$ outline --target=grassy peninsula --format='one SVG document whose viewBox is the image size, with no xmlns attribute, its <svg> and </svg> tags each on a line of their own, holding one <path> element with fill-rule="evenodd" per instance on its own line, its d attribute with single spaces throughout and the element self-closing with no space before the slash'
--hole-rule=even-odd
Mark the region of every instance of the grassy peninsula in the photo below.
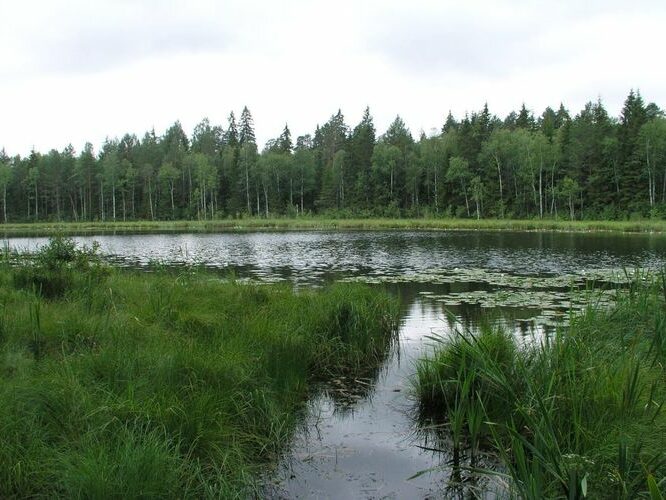
<svg viewBox="0 0 666 500">
<path fill-rule="evenodd" d="M 365 371 L 385 356 L 396 333 L 397 303 L 387 295 L 362 286 L 340 285 L 321 291 L 295 291 L 286 287 L 223 282 L 216 276 L 191 270 L 143 273 L 110 269 L 98 259 L 94 250 L 76 248 L 70 240 L 54 239 L 32 259 L 15 261 L 7 254 L 0 270 L 0 497 L 134 498 L 161 497 L 242 497 L 260 494 L 257 473 L 280 454 L 291 435 L 307 396 L 319 380 Z"/>
</svg>

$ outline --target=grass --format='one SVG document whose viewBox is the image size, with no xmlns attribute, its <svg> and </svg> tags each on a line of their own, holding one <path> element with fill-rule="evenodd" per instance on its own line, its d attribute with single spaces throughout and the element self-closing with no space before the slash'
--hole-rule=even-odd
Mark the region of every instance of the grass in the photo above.
<svg viewBox="0 0 666 500">
<path fill-rule="evenodd" d="M 577 221 L 546 219 L 515 220 L 511 219 L 482 219 L 420 218 L 401 219 L 395 218 L 330 218 L 315 216 L 304 217 L 222 219 L 209 221 L 182 220 L 178 221 L 79 222 L 27 223 L 11 223 L 0 226 L 6 234 L 16 235 L 27 234 L 71 234 L 110 232 L 199 231 L 205 232 L 220 231 L 296 230 L 438 230 L 548 231 L 585 232 L 602 231 L 636 233 L 647 232 L 666 233 L 666 221 L 649 219 L 632 221 Z"/>
<path fill-rule="evenodd" d="M 322 291 L 295 292 L 284 286 L 259 286 L 222 281 L 215 276 L 195 271 L 141 273 L 108 269 L 96 259 L 94 250 L 77 249 L 67 240 L 53 240 L 32 262 L 5 260 L 0 272 L 0 497 L 135 498 L 160 497 L 243 497 L 261 495 L 258 474 L 275 461 L 290 439 L 308 394 L 319 379 L 355 374 L 382 359 L 395 337 L 398 308 L 394 298 L 362 286 L 338 285 Z"/>
<path fill-rule="evenodd" d="M 510 495 L 525 498 L 662 498 L 666 489 L 666 415 L 663 410 L 666 393 L 666 305 L 664 279 L 644 278 L 635 282 L 612 310 L 589 309 L 553 337 L 531 347 L 519 347 L 513 338 L 500 330 L 486 327 L 476 334 L 459 332 L 449 339 L 440 339 L 434 355 L 420 361 L 415 382 L 420 417 L 425 422 L 438 424 L 440 434 L 454 447 L 453 466 L 471 471 L 479 470 L 478 453 L 480 449 L 495 456 L 502 463 L 495 474 L 508 476 Z"/>
</svg>

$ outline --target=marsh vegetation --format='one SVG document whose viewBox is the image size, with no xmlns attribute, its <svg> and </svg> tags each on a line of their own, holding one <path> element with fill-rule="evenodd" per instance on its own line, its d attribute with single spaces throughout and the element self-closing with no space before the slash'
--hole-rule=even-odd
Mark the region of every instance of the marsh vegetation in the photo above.
<svg viewBox="0 0 666 500">
<path fill-rule="evenodd" d="M 239 496 L 356 496 L 389 493 L 402 497 L 503 494 L 530 496 L 641 496 L 664 487 L 658 447 L 662 433 L 659 347 L 663 286 L 645 278 L 665 264 L 666 238 L 656 234 L 443 231 L 307 231 L 229 234 L 122 234 L 68 239 L 9 238 L 0 271 L 0 402 L 2 495 L 106 496 L 115 490 L 124 495 Z M 409 393 L 416 369 L 429 391 Z M 415 365 L 429 350 L 434 335 L 438 353 Z"/>
<path fill-rule="evenodd" d="M 450 484 L 451 494 L 461 495 L 480 491 L 479 483 L 494 477 L 494 488 L 512 496 L 524 498 L 663 498 L 666 482 L 666 417 L 663 408 L 665 399 L 666 327 L 665 279 L 663 275 L 640 275 L 617 298 L 616 304 L 610 308 L 589 307 L 571 320 L 571 325 L 528 345 L 521 345 L 516 338 L 500 328 L 486 325 L 475 331 L 458 330 L 448 338 L 435 338 L 436 350 L 431 356 L 420 361 L 414 383 L 421 425 L 432 433 L 435 445 L 448 451 L 453 472 Z M 489 471 L 488 464 L 495 461 L 495 470 Z"/>
<path fill-rule="evenodd" d="M 68 240 L 56 239 L 30 258 L 7 253 L 0 270 L 0 497 L 228 497 L 253 495 L 259 470 L 282 453 L 307 398 L 320 380 L 353 375 L 382 360 L 396 336 L 397 303 L 386 294 L 360 285 L 339 285 L 318 291 L 298 291 L 286 286 L 241 284 L 203 271 L 154 269 L 150 273 L 113 270 L 100 261 L 94 248 L 81 249 Z"/>
</svg>

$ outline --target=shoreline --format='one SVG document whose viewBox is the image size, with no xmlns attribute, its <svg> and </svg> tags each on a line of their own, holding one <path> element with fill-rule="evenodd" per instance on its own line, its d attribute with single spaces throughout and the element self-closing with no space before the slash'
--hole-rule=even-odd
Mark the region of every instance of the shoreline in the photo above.
<svg viewBox="0 0 666 500">
<path fill-rule="evenodd" d="M 182 231 L 205 232 L 286 231 L 366 230 L 382 230 L 483 231 L 529 232 L 539 231 L 558 232 L 587 233 L 596 232 L 658 234 L 666 233 L 666 221 L 656 220 L 622 221 L 611 221 L 595 220 L 585 221 L 506 219 L 400 219 L 374 218 L 342 219 L 309 217 L 302 218 L 280 218 L 270 219 L 258 218 L 236 219 L 222 219 L 210 221 L 190 220 L 164 221 L 100 222 L 9 223 L 0 225 L 0 230 L 5 236 L 75 234 L 120 232 L 125 233 L 176 232 Z"/>
</svg>

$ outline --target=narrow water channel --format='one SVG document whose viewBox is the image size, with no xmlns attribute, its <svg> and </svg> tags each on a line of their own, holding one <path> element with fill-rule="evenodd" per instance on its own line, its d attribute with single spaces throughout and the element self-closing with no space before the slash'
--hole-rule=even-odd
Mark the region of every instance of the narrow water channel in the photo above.
<svg viewBox="0 0 666 500">
<path fill-rule="evenodd" d="M 436 314 L 435 309 L 420 301 L 414 301 L 404 312 L 399 338 L 399 345 L 377 375 L 376 380 L 358 380 L 334 382 L 309 403 L 307 416 L 293 443 L 291 451 L 279 466 L 271 494 L 277 498 L 421 498 L 438 496 L 445 481 L 445 469 L 438 469 L 413 479 L 409 478 L 439 465 L 443 456 L 421 448 L 422 443 L 414 429 L 413 410 L 409 382 L 415 360 L 427 350 L 426 336 L 435 328 L 445 328 L 446 321 Z M 355 398 L 355 391 L 359 386 L 368 388 L 368 394 Z"/>
</svg>

